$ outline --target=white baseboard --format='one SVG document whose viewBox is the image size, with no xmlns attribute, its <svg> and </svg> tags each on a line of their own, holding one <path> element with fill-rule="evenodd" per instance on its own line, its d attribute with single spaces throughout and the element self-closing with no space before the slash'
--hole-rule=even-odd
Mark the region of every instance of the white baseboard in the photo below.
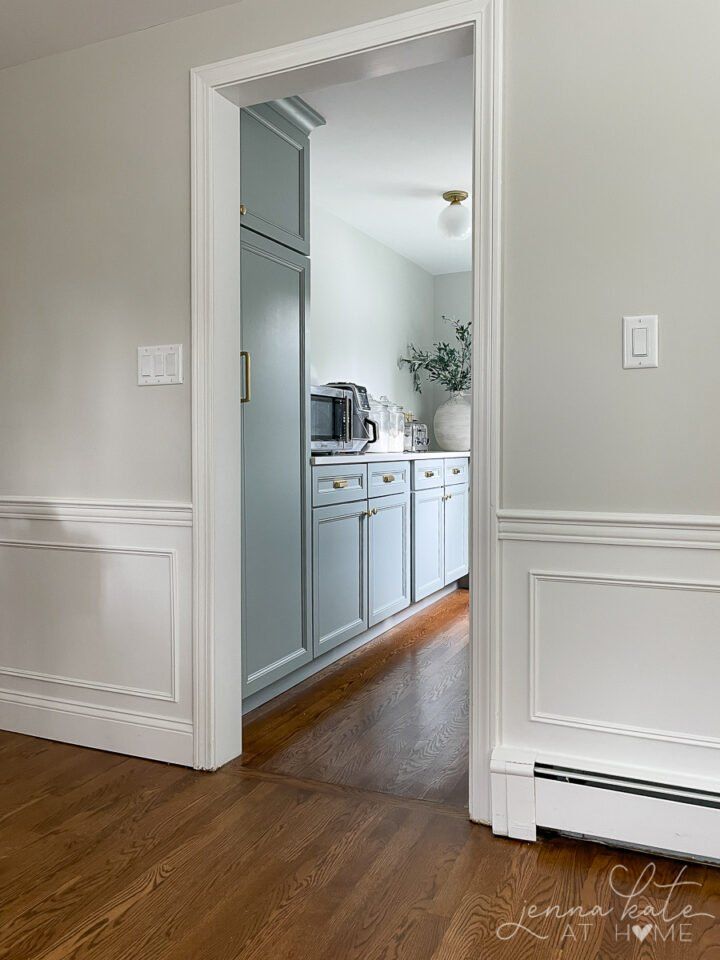
<svg viewBox="0 0 720 960">
<path fill-rule="evenodd" d="M 0 690 L 0 728 L 17 733 L 182 765 L 193 766 L 193 730 L 191 721 L 173 720 L 158 716 L 141 715 L 127 711 L 105 709 L 95 705 L 49 697 L 31 696 L 8 690 Z"/>
<path fill-rule="evenodd" d="M 360 635 L 330 651 L 286 677 L 248 697 L 243 698 L 243 716 L 261 706 L 341 659 L 418 613 L 448 596 L 458 588 L 457 583 L 453 583 L 434 594 L 410 606 Z"/>
</svg>

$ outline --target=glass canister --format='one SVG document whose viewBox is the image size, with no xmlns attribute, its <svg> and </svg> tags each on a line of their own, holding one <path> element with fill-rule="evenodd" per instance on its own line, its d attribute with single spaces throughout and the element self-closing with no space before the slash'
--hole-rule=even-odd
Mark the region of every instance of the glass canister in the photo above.
<svg viewBox="0 0 720 960">
<path fill-rule="evenodd" d="M 370 419 L 375 422 L 377 429 L 377 441 L 368 448 L 368 452 L 377 453 L 390 451 L 389 440 L 389 420 L 390 416 L 387 398 L 383 397 L 378 398 L 370 397 Z"/>
<path fill-rule="evenodd" d="M 389 402 L 389 450 L 392 452 L 403 452 L 404 442 L 404 422 L 403 409 L 401 405 L 393 402 Z"/>
</svg>

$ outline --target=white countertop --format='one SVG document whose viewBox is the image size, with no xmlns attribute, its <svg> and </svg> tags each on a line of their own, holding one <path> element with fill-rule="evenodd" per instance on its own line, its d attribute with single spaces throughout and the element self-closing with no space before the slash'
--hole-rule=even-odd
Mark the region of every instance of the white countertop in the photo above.
<svg viewBox="0 0 720 960">
<path fill-rule="evenodd" d="M 311 456 L 311 465 L 338 465 L 358 463 L 387 462 L 453 458 L 469 458 L 470 451 L 428 451 L 424 452 L 394 452 L 339 455 L 317 455 Z"/>
</svg>

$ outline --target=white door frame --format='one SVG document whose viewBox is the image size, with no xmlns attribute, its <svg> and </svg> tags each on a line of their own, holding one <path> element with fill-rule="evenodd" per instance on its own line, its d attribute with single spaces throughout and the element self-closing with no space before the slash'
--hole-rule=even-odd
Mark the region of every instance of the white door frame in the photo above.
<svg viewBox="0 0 720 960">
<path fill-rule="evenodd" d="M 192 407 L 193 575 L 194 765 L 200 769 L 214 769 L 239 752 L 241 731 L 222 729 L 237 722 L 241 679 L 235 676 L 235 712 L 228 710 L 227 663 L 238 664 L 238 655 L 228 647 L 239 643 L 235 632 L 216 631 L 216 624 L 223 619 L 215 578 L 222 559 L 217 547 L 218 534 L 225 519 L 216 474 L 221 446 L 229 442 L 222 410 L 237 400 L 230 391 L 222 395 L 216 383 L 214 215 L 213 172 L 213 122 L 219 89 L 462 26 L 473 27 L 475 40 L 475 113 L 473 209 L 475 227 L 473 246 L 473 400 L 470 739 L 470 817 L 478 822 L 490 822 L 490 753 L 496 739 L 497 684 L 496 613 L 497 555 L 496 509 L 499 485 L 499 413 L 501 293 L 500 191 L 503 0 L 450 0 L 411 12 L 195 69 L 191 73 L 192 113 Z M 234 534 L 239 555 L 239 526 Z"/>
</svg>

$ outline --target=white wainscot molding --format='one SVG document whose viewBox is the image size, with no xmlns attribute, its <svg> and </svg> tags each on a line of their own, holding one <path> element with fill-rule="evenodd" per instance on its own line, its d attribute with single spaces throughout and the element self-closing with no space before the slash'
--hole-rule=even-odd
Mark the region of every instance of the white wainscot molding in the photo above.
<svg viewBox="0 0 720 960">
<path fill-rule="evenodd" d="M 717 707 L 717 678 L 720 673 L 720 517 L 711 517 L 502 510 L 498 514 L 501 575 L 500 624 L 498 640 L 499 682 L 502 706 L 497 746 L 531 751 L 538 762 L 720 792 L 720 712 Z"/>
<path fill-rule="evenodd" d="M 187 765 L 193 762 L 191 615 L 192 508 L 185 504 L 7 498 L 0 498 L 0 704 L 0 726 L 8 730 Z"/>
</svg>

